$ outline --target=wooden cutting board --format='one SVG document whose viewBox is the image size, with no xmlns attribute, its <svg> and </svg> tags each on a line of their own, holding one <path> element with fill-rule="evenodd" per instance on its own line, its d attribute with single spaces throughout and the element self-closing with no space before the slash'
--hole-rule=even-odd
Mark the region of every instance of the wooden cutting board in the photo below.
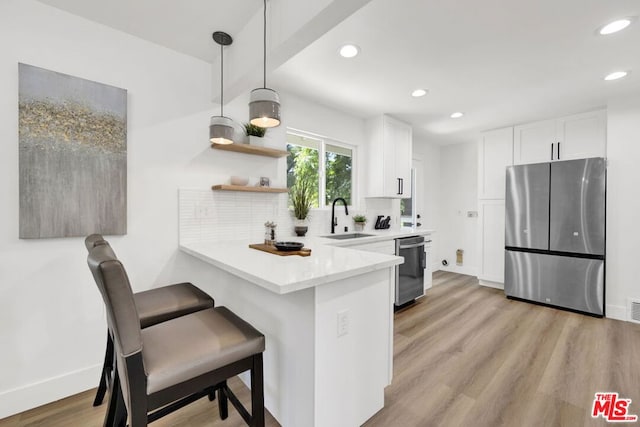
<svg viewBox="0 0 640 427">
<path fill-rule="evenodd" d="M 287 256 L 296 255 L 306 257 L 311 255 L 311 249 L 303 248 L 299 250 L 291 251 L 280 251 L 274 246 L 263 244 L 250 244 L 249 246 L 250 248 L 274 254 L 281 256 Z"/>
</svg>

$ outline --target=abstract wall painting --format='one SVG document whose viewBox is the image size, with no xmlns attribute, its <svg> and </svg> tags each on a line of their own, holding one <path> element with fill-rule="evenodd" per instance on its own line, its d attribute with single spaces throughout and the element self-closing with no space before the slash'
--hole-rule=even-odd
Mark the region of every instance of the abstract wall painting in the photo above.
<svg viewBox="0 0 640 427">
<path fill-rule="evenodd" d="M 19 63 L 19 237 L 24 239 L 84 236 L 93 233 L 108 235 L 127 234 L 127 90 Z"/>
</svg>

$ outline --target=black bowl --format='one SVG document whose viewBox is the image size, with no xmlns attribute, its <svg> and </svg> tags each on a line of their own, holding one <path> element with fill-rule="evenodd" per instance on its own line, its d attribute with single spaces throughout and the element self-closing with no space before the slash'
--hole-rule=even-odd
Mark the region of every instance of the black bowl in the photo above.
<svg viewBox="0 0 640 427">
<path fill-rule="evenodd" d="M 305 244 L 298 242 L 279 241 L 274 243 L 274 245 L 278 250 L 285 251 L 294 251 L 302 249 L 304 245 Z"/>
</svg>

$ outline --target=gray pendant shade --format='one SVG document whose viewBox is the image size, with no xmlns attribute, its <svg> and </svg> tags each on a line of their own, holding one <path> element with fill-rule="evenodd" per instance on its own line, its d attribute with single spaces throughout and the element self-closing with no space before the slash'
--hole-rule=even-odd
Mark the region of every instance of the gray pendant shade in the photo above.
<svg viewBox="0 0 640 427">
<path fill-rule="evenodd" d="M 251 93 L 249 106 L 250 110 L 250 123 L 259 127 L 268 128 L 278 126 L 280 123 L 280 109 L 279 96 L 274 90 L 267 88 L 259 88 L 253 90 Z"/>
<path fill-rule="evenodd" d="M 270 128 L 280 125 L 280 104 L 277 92 L 266 87 L 266 23 L 267 17 L 266 0 L 264 0 L 263 25 L 263 88 L 254 89 L 251 93 L 249 107 L 249 119 L 251 124 L 264 128 Z"/>
<path fill-rule="evenodd" d="M 223 47 L 231 44 L 233 40 L 231 36 L 226 33 L 219 31 L 213 33 L 213 40 L 220 45 L 221 53 L 221 84 L 220 107 L 220 116 L 211 116 L 209 130 L 210 142 L 216 144 L 234 144 L 235 123 L 231 118 L 223 116 L 224 94 L 224 64 Z"/>
<path fill-rule="evenodd" d="M 217 144 L 232 144 L 234 141 L 235 125 L 232 119 L 222 116 L 212 116 L 210 122 L 209 130 L 210 142 Z"/>
</svg>

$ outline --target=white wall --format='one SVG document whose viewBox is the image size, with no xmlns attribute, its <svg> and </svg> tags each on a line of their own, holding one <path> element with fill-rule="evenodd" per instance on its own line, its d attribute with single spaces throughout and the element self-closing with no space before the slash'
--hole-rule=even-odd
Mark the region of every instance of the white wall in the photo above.
<svg viewBox="0 0 640 427">
<path fill-rule="evenodd" d="M 447 260 L 449 264 L 446 268 L 440 264 L 440 269 L 444 270 L 473 275 L 477 275 L 477 217 L 467 218 L 467 211 L 477 211 L 477 146 L 476 142 L 440 146 L 440 179 L 439 204 L 437 212 L 438 224 L 437 231 L 438 247 L 435 253 L 438 261 Z M 463 266 L 456 266 L 456 249 L 464 249 Z"/>
<path fill-rule="evenodd" d="M 418 189 L 419 192 L 418 197 L 422 199 L 422 203 L 419 203 L 419 211 L 421 218 L 419 221 L 424 229 L 434 229 L 436 232 L 432 235 L 433 245 L 432 253 L 435 254 L 432 258 L 432 268 L 439 269 L 441 259 L 438 252 L 438 247 L 441 236 L 439 212 L 440 208 L 441 186 L 441 147 L 434 143 L 429 142 L 423 138 L 414 135 L 413 144 L 413 157 L 421 161 L 423 170 L 422 189 Z"/>
<path fill-rule="evenodd" d="M 139 291 L 167 278 L 162 275 L 163 266 L 172 255 L 177 243 L 177 188 L 180 183 L 208 182 L 216 170 L 215 155 L 208 147 L 207 126 L 212 107 L 210 100 L 210 66 L 206 63 L 171 51 L 76 17 L 33 1 L 6 0 L 0 3 L 0 134 L 0 166 L 4 178 L 0 182 L 0 334 L 3 350 L 0 355 L 0 417 L 96 386 L 104 347 L 106 330 L 103 304 L 86 265 L 86 251 L 81 238 L 18 240 L 18 62 L 24 63 L 128 89 L 128 236 L 112 238 L 116 251 L 126 260 L 134 288 Z"/>
<path fill-rule="evenodd" d="M 86 265 L 86 251 L 81 238 L 18 240 L 18 62 L 24 63 L 128 89 L 128 235 L 109 237 L 115 249 L 126 265 L 134 290 L 138 291 L 176 281 L 189 280 L 206 267 L 178 252 L 178 187 L 206 187 L 227 181 L 230 175 L 269 176 L 275 184 L 285 182 L 284 158 L 280 160 L 209 149 L 208 122 L 211 114 L 218 114 L 218 106 L 210 104 L 211 68 L 209 64 L 30 0 L 3 0 L 0 4 L 0 150 L 0 165 L 4 179 L 0 181 L 0 340 L 3 350 L 0 354 L 0 418 L 91 388 L 96 386 L 104 349 L 106 326 L 103 304 Z M 358 145 L 364 142 L 363 121 L 286 94 L 282 94 L 284 125 L 307 130 Z M 240 122 L 248 120 L 248 95 L 226 105 L 225 113 Z M 285 130 L 283 126 L 272 132 L 274 137 Z"/>
<path fill-rule="evenodd" d="M 640 212 L 640 193 L 638 189 L 638 166 L 640 162 L 640 94 L 636 94 L 611 100 L 608 104 L 607 145 L 608 168 L 607 175 L 607 226 L 606 307 L 607 317 L 627 319 L 627 298 L 640 299 L 640 288 L 638 280 L 638 242 L 640 235 L 638 231 L 638 212 Z"/>
</svg>

